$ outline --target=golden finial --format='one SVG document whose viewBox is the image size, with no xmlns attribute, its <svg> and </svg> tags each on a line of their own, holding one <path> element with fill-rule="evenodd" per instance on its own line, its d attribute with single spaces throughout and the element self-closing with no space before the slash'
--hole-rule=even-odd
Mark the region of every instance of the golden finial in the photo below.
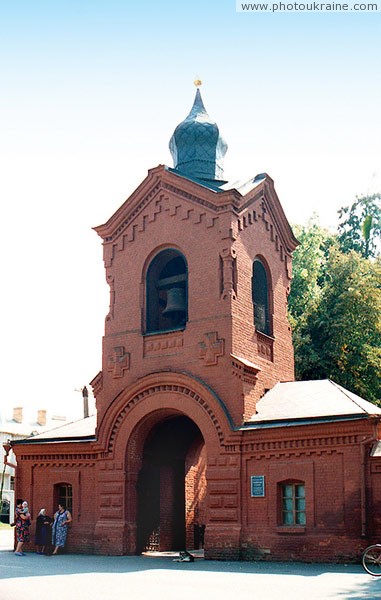
<svg viewBox="0 0 381 600">
<path fill-rule="evenodd" d="M 202 85 L 202 81 L 200 79 L 196 79 L 194 82 L 194 85 L 198 88 Z"/>
</svg>

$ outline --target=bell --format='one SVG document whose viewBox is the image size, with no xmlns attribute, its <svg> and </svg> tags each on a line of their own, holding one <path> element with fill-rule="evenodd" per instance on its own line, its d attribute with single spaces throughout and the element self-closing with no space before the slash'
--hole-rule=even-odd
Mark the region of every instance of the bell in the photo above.
<svg viewBox="0 0 381 600">
<path fill-rule="evenodd" d="M 185 317 L 186 310 L 185 293 L 185 289 L 178 287 L 174 287 L 167 290 L 167 303 L 162 315 L 167 318 L 173 318 L 177 316 Z"/>
</svg>

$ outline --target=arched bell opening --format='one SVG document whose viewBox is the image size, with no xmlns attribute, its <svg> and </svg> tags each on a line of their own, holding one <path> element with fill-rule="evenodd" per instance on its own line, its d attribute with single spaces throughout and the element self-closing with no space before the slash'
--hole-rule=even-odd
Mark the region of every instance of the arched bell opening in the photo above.
<svg viewBox="0 0 381 600">
<path fill-rule="evenodd" d="M 188 271 L 185 257 L 177 250 L 170 247 L 158 253 L 149 264 L 146 275 L 146 323 L 145 330 L 146 334 L 158 333 L 185 328 L 188 317 Z"/>
<path fill-rule="evenodd" d="M 256 257 L 253 263 L 252 288 L 252 298 L 254 310 L 254 324 L 257 331 L 266 335 L 270 336 L 272 332 L 272 328 L 270 304 L 271 279 L 268 267 L 262 258 Z"/>
<path fill-rule="evenodd" d="M 145 551 L 164 551 L 199 548 L 203 546 L 203 532 L 205 528 L 206 468 L 206 455 L 204 439 L 197 425 L 186 416 L 172 416 L 156 424 L 150 431 L 144 444 L 142 464 L 137 481 L 137 553 Z"/>
</svg>

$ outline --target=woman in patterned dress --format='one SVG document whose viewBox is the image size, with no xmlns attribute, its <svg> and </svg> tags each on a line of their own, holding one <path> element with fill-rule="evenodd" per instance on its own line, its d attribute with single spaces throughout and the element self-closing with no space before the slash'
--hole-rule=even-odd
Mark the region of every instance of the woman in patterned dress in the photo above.
<svg viewBox="0 0 381 600">
<path fill-rule="evenodd" d="M 24 556 L 25 554 L 23 551 L 23 545 L 25 542 L 29 542 L 30 536 L 29 534 L 30 518 L 29 512 L 25 513 L 23 507 L 23 499 L 17 499 L 16 503 L 15 516 L 15 520 L 16 536 L 17 544 L 15 552 L 15 556 Z"/>
<path fill-rule="evenodd" d="M 69 523 L 71 523 L 72 519 L 71 515 L 64 505 L 58 504 L 58 510 L 54 516 L 54 520 L 52 530 L 52 544 L 54 547 L 53 555 L 57 554 L 59 548 L 65 547 L 68 528 Z"/>
</svg>

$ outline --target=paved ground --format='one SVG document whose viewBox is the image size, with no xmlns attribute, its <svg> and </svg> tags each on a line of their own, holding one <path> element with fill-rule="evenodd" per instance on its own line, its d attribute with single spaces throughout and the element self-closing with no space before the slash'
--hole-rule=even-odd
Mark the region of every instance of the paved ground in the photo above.
<svg viewBox="0 0 381 600">
<path fill-rule="evenodd" d="M 295 563 L 229 562 L 207 561 L 198 558 L 194 563 L 178 563 L 173 561 L 173 557 L 120 557 L 77 555 L 40 556 L 31 552 L 24 557 L 16 557 L 10 548 L 11 538 L 8 532 L 0 531 L 0 600 L 88 600 L 113 600 L 118 597 L 130 600 L 185 600 L 325 600 L 338 599 L 343 600 L 366 599 L 381 600 L 381 579 L 373 578 L 365 573 L 360 565 L 311 565 Z"/>
</svg>

